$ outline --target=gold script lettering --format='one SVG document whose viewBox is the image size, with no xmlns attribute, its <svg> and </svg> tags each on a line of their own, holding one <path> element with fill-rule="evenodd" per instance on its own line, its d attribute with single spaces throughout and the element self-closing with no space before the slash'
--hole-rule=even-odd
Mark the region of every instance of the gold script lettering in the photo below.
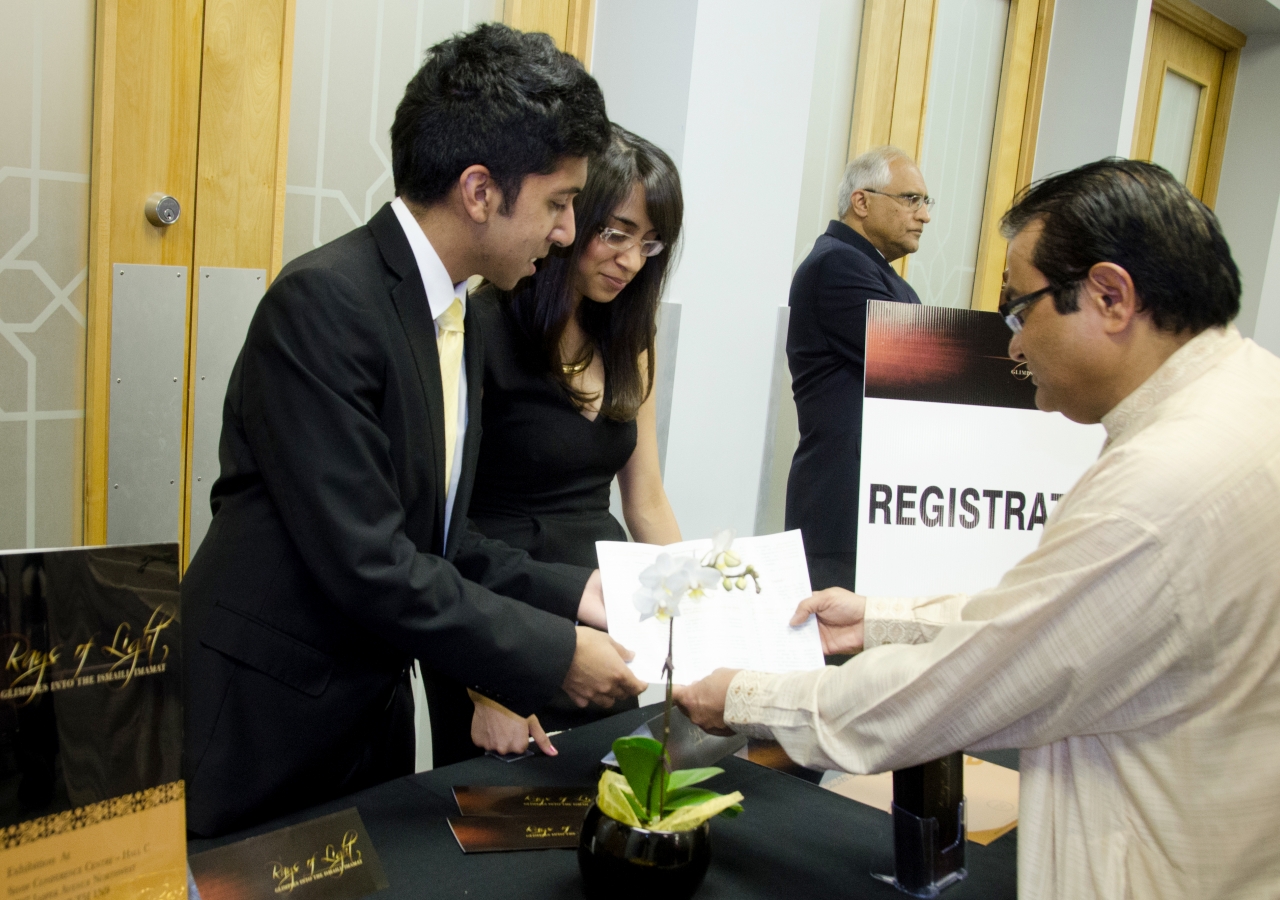
<svg viewBox="0 0 1280 900">
<path fill-rule="evenodd" d="M 128 673 L 120 687 L 130 683 L 144 652 L 148 663 L 154 663 L 160 634 L 175 620 L 174 616 L 165 614 L 161 609 L 155 609 L 144 629 L 142 638 L 136 639 L 131 637 L 132 629 L 128 623 L 121 623 L 117 628 L 111 644 L 102 650 L 106 655 L 116 658 L 116 662 L 112 664 L 110 671 L 114 672 L 128 664 Z M 159 645 L 161 651 L 160 661 L 167 660 L 169 649 L 166 645 Z"/>
<path fill-rule="evenodd" d="M 278 863 L 272 863 L 272 877 L 277 883 L 276 892 L 291 892 L 296 886 L 296 877 L 299 867 L 296 863 L 290 866 Z"/>
<path fill-rule="evenodd" d="M 48 669 L 59 661 L 60 649 L 55 647 L 46 652 L 31 647 L 24 638 L 19 637 L 15 641 L 5 665 L 5 670 L 20 673 L 11 681 L 11 687 L 27 682 L 33 685 L 31 692 L 25 701 L 20 705 L 24 706 L 32 702 L 39 693 Z"/>
</svg>

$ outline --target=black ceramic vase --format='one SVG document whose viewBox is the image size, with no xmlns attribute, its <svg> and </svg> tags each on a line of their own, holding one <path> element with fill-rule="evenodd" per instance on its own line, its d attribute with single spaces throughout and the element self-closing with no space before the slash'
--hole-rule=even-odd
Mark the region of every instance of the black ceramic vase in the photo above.
<svg viewBox="0 0 1280 900">
<path fill-rule="evenodd" d="M 660 832 L 627 825 L 604 814 L 594 802 L 586 814 L 581 830 L 578 857 L 586 897 L 590 900 L 682 900 L 692 897 L 703 880 L 710 862 L 710 822 L 705 822 L 693 830 L 678 832 Z"/>
</svg>

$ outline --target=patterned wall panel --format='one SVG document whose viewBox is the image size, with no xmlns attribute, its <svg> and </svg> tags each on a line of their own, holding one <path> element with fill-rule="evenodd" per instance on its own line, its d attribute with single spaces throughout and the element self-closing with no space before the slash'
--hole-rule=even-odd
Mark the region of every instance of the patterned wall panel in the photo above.
<svg viewBox="0 0 1280 900">
<path fill-rule="evenodd" d="M 966 308 L 970 307 L 979 244 L 1010 0 L 938 0 L 930 72 L 923 147 L 919 163 L 931 194 L 940 199 L 925 230 L 919 251 L 910 258 L 907 277 L 925 304 Z"/>
<path fill-rule="evenodd" d="M 94 0 L 16 0 L 0 4 L 0 169 L 0 548 L 73 545 L 80 543 L 81 525 L 84 354 L 94 33 Z"/>
<path fill-rule="evenodd" d="M 361 225 L 394 196 L 390 156 L 389 129 L 406 84 L 419 67 L 426 49 L 449 35 L 483 21 L 501 20 L 502 0 L 297 0 L 291 102 L 283 258 L 286 262 Z"/>
</svg>

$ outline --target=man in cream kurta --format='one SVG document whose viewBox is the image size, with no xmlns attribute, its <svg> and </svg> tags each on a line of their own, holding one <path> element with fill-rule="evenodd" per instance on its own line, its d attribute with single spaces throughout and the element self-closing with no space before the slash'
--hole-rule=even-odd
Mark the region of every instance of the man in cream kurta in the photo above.
<svg viewBox="0 0 1280 900">
<path fill-rule="evenodd" d="M 865 651 L 841 667 L 786 675 L 723 671 L 688 689 L 678 698 L 699 724 L 778 740 L 793 759 L 806 765 L 862 773 L 907 767 L 962 749 L 1022 748 L 1018 891 L 1027 898 L 1149 897 L 1153 898 L 1268 897 L 1280 896 L 1280 361 L 1226 324 L 1190 333 L 1147 375 L 1133 356 L 1120 369 L 1092 354 L 1082 332 L 1124 303 L 1120 288 L 1107 303 L 1107 277 L 1120 284 L 1122 267 L 1090 268 L 1075 311 L 1062 315 L 1047 298 L 1025 308 L 1026 327 L 1010 347 L 1038 375 L 1040 406 L 1061 409 L 1076 421 L 1101 420 L 1109 436 L 1100 457 L 1056 507 L 1039 546 L 990 589 L 976 594 L 917 599 L 865 598 L 834 589 L 803 603 L 796 618 L 817 612 L 829 652 L 865 640 Z M 1035 240 L 1043 222 L 1034 220 L 1010 244 L 1010 286 L 1030 291 Z M 1071 380 L 1062 359 L 1081 372 L 1114 377 Z M 1145 375 L 1130 391 L 1123 373 Z"/>
</svg>

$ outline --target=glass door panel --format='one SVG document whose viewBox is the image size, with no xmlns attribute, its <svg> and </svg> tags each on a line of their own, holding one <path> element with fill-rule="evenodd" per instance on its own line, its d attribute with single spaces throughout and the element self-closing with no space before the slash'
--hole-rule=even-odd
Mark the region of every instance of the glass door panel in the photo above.
<svg viewBox="0 0 1280 900">
<path fill-rule="evenodd" d="M 82 528 L 85 345 L 95 24 L 95 0 L 44 0 L 0 3 L 0 143 L 0 549 L 80 544 Z"/>
<path fill-rule="evenodd" d="M 918 252 L 909 258 L 906 277 L 926 304 L 966 308 L 970 307 L 980 238 L 1010 7 L 1009 0 L 938 0 L 929 73 L 929 85 L 920 166 L 931 194 L 940 199 L 925 227 Z"/>
<path fill-rule="evenodd" d="M 440 40 L 501 14 L 502 4 L 493 0 L 437 0 L 407 4 L 379 0 L 375 5 L 359 0 L 297 0 L 290 109 L 283 257 L 284 263 L 365 223 L 386 202 L 394 198 L 389 130 L 405 86 L 421 65 L 425 51 Z"/>
<path fill-rule="evenodd" d="M 1189 170 L 1204 86 L 1179 74 L 1170 68 L 1165 70 L 1151 160 L 1167 169 L 1185 184 Z"/>
</svg>

